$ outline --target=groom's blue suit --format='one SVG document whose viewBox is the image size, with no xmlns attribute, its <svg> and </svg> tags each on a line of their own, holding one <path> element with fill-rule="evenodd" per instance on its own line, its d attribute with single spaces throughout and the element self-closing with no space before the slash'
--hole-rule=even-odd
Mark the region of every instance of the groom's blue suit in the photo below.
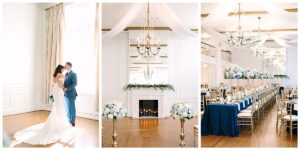
<svg viewBox="0 0 300 150">
<path fill-rule="evenodd" d="M 72 71 L 71 71 L 65 75 L 64 87 L 67 88 L 67 91 L 64 92 L 64 96 L 65 100 L 66 109 L 69 121 L 71 124 L 75 124 L 76 113 L 75 102 L 77 94 L 76 88 L 75 88 L 77 85 L 77 74 Z"/>
</svg>

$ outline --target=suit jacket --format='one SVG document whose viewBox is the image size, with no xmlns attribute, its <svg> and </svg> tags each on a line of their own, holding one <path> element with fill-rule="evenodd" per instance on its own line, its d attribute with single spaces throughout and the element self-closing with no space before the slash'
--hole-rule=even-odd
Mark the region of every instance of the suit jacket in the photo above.
<svg viewBox="0 0 300 150">
<path fill-rule="evenodd" d="M 70 71 L 65 77 L 64 83 L 64 87 L 67 88 L 67 91 L 64 92 L 64 96 L 69 97 L 67 98 L 75 99 L 77 95 L 76 87 L 77 85 L 77 77 L 76 73 L 75 73 L 72 71 Z"/>
</svg>

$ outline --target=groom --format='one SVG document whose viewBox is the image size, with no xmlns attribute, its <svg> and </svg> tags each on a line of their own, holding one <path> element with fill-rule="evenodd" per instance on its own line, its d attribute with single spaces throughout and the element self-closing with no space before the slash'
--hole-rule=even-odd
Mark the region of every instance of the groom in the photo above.
<svg viewBox="0 0 300 150">
<path fill-rule="evenodd" d="M 72 63 L 68 62 L 66 62 L 64 67 L 67 71 L 66 75 L 65 76 L 64 86 L 63 90 L 64 92 L 64 96 L 66 108 L 68 119 L 71 125 L 74 126 L 75 126 L 76 110 L 75 105 L 75 101 L 77 96 L 77 92 L 75 87 L 77 86 L 77 75 L 72 70 Z"/>
</svg>

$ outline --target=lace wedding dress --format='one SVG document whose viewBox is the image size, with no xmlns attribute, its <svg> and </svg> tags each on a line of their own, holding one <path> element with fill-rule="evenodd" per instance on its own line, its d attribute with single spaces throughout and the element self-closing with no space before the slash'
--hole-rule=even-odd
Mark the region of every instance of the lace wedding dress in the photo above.
<svg viewBox="0 0 300 150">
<path fill-rule="evenodd" d="M 52 83 L 52 92 L 54 100 L 51 112 L 48 117 L 47 121 L 24 129 L 14 134 L 14 138 L 15 138 L 17 142 L 22 142 L 34 145 L 45 145 L 57 142 L 58 141 L 63 137 L 63 135 L 67 133 L 67 130 L 71 128 L 69 123 L 68 122 L 65 108 L 64 103 L 64 96 L 63 90 L 59 87 L 58 83 Z M 63 82 L 63 79 L 59 80 Z"/>
</svg>

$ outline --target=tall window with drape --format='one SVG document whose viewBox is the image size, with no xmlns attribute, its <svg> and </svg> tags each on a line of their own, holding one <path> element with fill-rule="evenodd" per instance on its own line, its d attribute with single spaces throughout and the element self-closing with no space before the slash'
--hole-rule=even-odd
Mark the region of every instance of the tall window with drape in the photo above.
<svg viewBox="0 0 300 150">
<path fill-rule="evenodd" d="M 76 72 L 78 80 L 77 90 L 79 99 L 78 104 L 80 105 L 83 100 L 86 103 L 90 103 L 86 107 L 89 105 L 98 111 L 99 91 L 99 52 L 99 14 L 96 13 L 99 12 L 99 8 L 97 9 L 97 3 L 81 3 L 79 4 L 74 4 L 66 6 L 65 13 L 66 18 L 65 41 L 64 45 L 63 58 L 64 62 L 68 61 L 72 63 L 74 72 Z M 85 107 L 84 105 L 79 107 Z"/>
<path fill-rule="evenodd" d="M 63 41 L 65 18 L 64 12 L 65 9 L 64 4 L 60 4 L 45 10 L 46 12 L 46 23 L 45 27 L 46 37 L 46 50 L 47 54 L 46 63 L 46 93 L 47 97 L 48 97 L 51 89 L 52 76 L 55 69 L 57 65 L 63 63 L 63 55 L 62 57 L 63 51 Z M 49 102 L 48 98 L 46 98 L 46 102 Z"/>
</svg>

